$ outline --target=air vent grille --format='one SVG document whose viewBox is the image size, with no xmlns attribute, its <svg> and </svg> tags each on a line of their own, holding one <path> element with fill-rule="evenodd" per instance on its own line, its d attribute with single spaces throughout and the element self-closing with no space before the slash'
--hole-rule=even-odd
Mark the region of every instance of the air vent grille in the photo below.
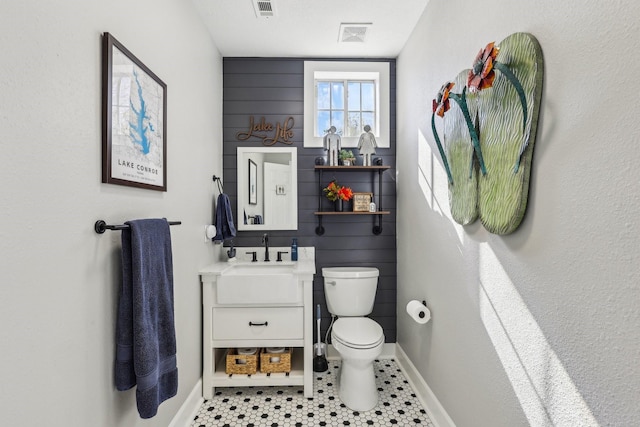
<svg viewBox="0 0 640 427">
<path fill-rule="evenodd" d="M 339 42 L 345 42 L 343 43 L 354 42 L 365 42 L 366 37 L 368 30 L 372 24 L 370 23 L 342 23 L 340 26 L 339 38 Z"/>
<path fill-rule="evenodd" d="M 256 16 L 256 17 L 261 18 L 268 18 L 275 17 L 276 15 L 275 5 L 273 0 L 252 0 Z"/>
</svg>

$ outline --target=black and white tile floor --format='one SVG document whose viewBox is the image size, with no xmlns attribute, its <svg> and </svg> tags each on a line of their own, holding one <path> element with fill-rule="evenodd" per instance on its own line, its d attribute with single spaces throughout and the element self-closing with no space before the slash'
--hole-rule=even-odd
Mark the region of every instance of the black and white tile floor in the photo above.
<svg viewBox="0 0 640 427">
<path fill-rule="evenodd" d="M 434 426 L 409 384 L 404 377 L 395 360 L 382 359 L 375 361 L 374 366 L 379 394 L 378 404 L 372 411 L 358 412 L 348 409 L 339 399 L 337 393 L 336 378 L 341 362 L 337 360 L 329 360 L 329 370 L 323 373 L 314 373 L 313 398 L 304 398 L 302 387 L 261 387 L 217 388 L 213 399 L 204 402 L 190 427 L 282 427 L 353 426 L 360 427 L 373 426 L 386 427 L 395 425 L 402 426 Z"/>
</svg>

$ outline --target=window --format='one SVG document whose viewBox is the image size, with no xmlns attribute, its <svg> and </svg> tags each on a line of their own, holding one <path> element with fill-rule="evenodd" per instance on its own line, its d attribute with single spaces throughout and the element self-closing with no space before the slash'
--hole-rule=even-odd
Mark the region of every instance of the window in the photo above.
<svg viewBox="0 0 640 427">
<path fill-rule="evenodd" d="M 339 135 L 350 137 L 359 137 L 364 130 L 364 125 L 369 125 L 375 134 L 380 135 L 377 130 L 376 85 L 376 80 L 315 80 L 315 116 L 316 124 L 314 137 L 323 136 L 331 126 L 335 126 Z"/>
<path fill-rule="evenodd" d="M 331 126 L 336 126 L 337 133 L 342 136 L 342 147 L 356 147 L 365 125 L 369 125 L 375 136 L 379 147 L 389 147 L 389 64 L 385 62 L 329 62 L 305 61 L 305 93 L 304 102 L 305 132 L 304 147 L 322 147 L 324 135 Z"/>
</svg>

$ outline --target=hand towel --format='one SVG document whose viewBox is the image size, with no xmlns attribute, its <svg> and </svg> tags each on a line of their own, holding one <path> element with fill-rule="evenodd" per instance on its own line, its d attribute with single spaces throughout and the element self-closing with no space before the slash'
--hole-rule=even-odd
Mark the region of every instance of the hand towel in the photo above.
<svg viewBox="0 0 640 427">
<path fill-rule="evenodd" d="M 122 259 L 123 277 L 118 306 L 118 314 L 116 326 L 116 353 L 115 376 L 117 390 L 127 390 L 137 384 L 136 397 L 138 412 L 142 418 L 150 418 L 156 415 L 158 407 L 162 402 L 176 395 L 178 382 L 176 358 L 176 344 L 174 320 L 173 281 L 171 241 L 168 221 L 164 219 L 146 219 L 125 222 L 130 228 L 122 230 Z"/>
<path fill-rule="evenodd" d="M 219 242 L 234 238 L 236 235 L 236 229 L 233 221 L 233 217 L 229 197 L 224 193 L 222 193 L 218 196 L 216 210 L 216 224 L 217 233 L 213 240 Z"/>
</svg>

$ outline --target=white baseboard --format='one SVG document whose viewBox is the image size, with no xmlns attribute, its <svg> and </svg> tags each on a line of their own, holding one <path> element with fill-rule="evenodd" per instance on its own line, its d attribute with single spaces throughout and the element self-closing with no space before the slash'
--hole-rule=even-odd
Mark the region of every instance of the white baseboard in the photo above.
<svg viewBox="0 0 640 427">
<path fill-rule="evenodd" d="M 435 395 L 406 354 L 400 345 L 396 343 L 396 360 L 407 380 L 415 391 L 418 398 L 425 408 L 430 418 L 433 422 L 435 427 L 455 427 L 454 422 L 442 406 Z"/>
<path fill-rule="evenodd" d="M 202 394 L 202 378 L 196 384 L 189 395 L 176 414 L 169 425 L 169 427 L 189 427 L 201 406 L 204 401 Z"/>
</svg>

